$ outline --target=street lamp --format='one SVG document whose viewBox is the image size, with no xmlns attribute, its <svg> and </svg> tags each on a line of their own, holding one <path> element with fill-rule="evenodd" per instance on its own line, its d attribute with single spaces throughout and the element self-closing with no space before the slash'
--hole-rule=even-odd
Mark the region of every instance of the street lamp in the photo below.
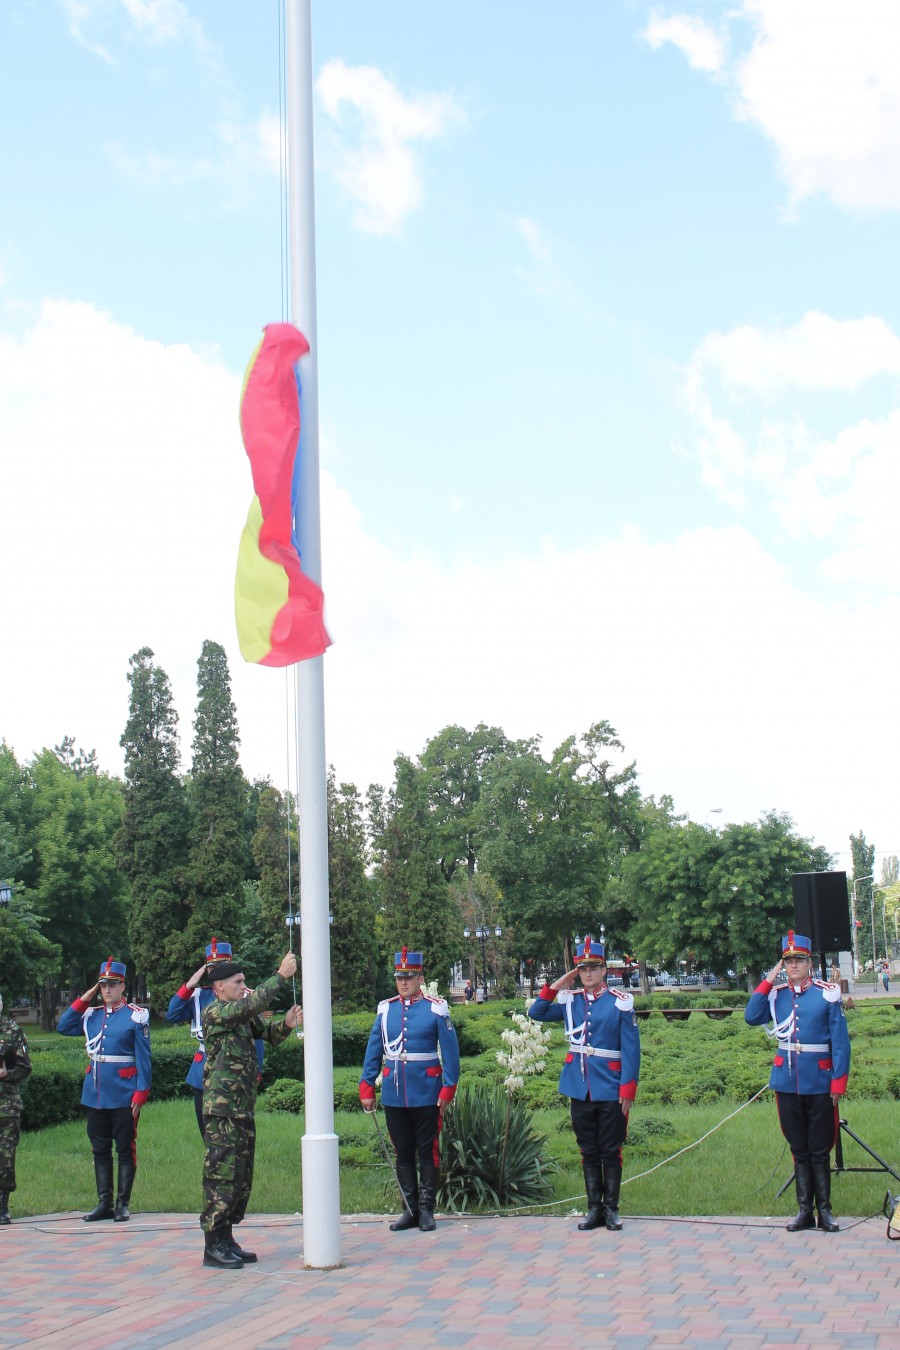
<svg viewBox="0 0 900 1350">
<path fill-rule="evenodd" d="M 487 997 L 487 976 L 486 953 L 487 943 L 492 934 L 490 929 L 480 923 L 473 931 L 467 924 L 463 931 L 463 935 L 466 939 L 473 937 L 480 942 L 482 954 L 482 979 L 485 1000 Z M 502 928 L 497 924 L 493 930 L 493 935 L 497 938 L 502 937 Z"/>
<path fill-rule="evenodd" d="M 12 887 L 7 884 L 2 884 L 0 887 L 0 904 L 9 904 L 12 896 Z"/>
</svg>

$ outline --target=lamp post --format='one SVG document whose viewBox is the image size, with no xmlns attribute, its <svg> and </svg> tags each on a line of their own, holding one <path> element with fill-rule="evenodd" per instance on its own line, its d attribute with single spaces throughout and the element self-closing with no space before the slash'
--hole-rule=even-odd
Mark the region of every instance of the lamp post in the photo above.
<svg viewBox="0 0 900 1350">
<path fill-rule="evenodd" d="M 12 887 L 7 884 L 2 884 L 0 887 L 0 904 L 9 904 L 12 896 Z"/>
<path fill-rule="evenodd" d="M 480 942 L 482 955 L 482 982 L 484 990 L 484 998 L 487 999 L 487 976 L 486 953 L 487 943 L 492 934 L 491 930 L 481 922 L 473 931 L 467 924 L 463 931 L 463 935 L 466 939 L 473 937 Z M 493 929 L 493 936 L 499 939 L 502 935 L 502 928 L 497 924 Z"/>
</svg>

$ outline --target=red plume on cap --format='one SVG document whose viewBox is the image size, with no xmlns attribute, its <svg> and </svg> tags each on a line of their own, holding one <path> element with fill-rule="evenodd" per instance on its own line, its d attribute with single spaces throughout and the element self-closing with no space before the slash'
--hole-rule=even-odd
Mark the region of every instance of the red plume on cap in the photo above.
<svg viewBox="0 0 900 1350">
<path fill-rule="evenodd" d="M 111 956 L 107 958 L 106 965 L 106 974 L 109 975 L 112 973 L 112 964 L 114 958 Z"/>
<path fill-rule="evenodd" d="M 794 948 L 795 938 L 794 930 L 789 930 L 787 935 L 788 939 L 789 947 Z"/>
<path fill-rule="evenodd" d="M 408 948 L 404 945 L 401 950 L 401 963 L 402 967 L 406 967 L 407 963 Z"/>
<path fill-rule="evenodd" d="M 584 951 L 583 956 L 586 961 L 591 955 L 591 937 L 586 935 L 584 943 Z"/>
<path fill-rule="evenodd" d="M 217 941 L 218 941 L 216 937 L 211 937 L 211 959 L 214 959 L 217 955 Z"/>
</svg>

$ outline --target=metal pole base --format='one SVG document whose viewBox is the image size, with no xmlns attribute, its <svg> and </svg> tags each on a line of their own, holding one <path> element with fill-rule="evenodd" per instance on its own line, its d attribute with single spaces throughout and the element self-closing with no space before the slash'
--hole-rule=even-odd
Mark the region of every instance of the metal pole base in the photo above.
<svg viewBox="0 0 900 1350">
<path fill-rule="evenodd" d="M 333 1269 L 341 1267 L 340 1201 L 338 1136 L 333 1133 L 318 1135 L 305 1134 L 301 1140 L 303 1199 L 303 1264 L 306 1269 Z"/>
</svg>

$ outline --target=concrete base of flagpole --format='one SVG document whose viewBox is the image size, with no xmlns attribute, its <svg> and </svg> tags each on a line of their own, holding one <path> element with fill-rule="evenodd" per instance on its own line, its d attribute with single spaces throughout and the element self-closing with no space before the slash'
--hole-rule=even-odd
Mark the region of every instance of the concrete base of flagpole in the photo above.
<svg viewBox="0 0 900 1350">
<path fill-rule="evenodd" d="M 303 1210 L 303 1264 L 306 1269 L 333 1269 L 341 1267 L 340 1199 L 338 1138 L 335 1133 L 323 1134 L 305 1134 L 301 1141 L 302 1161 Z"/>
</svg>

